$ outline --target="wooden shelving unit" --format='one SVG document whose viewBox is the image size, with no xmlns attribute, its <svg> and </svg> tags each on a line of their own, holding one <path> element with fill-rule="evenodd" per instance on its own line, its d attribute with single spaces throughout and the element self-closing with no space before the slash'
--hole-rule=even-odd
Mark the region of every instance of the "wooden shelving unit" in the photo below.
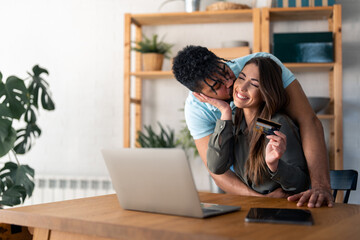
<svg viewBox="0 0 360 240">
<path fill-rule="evenodd" d="M 296 72 L 296 71 L 300 72 L 307 71 L 329 71 L 334 68 L 334 63 L 284 63 L 285 66 L 291 70 Z M 149 71 L 145 72 L 139 71 L 141 72 L 131 72 L 131 76 L 137 77 L 145 79 L 165 79 L 174 78 L 173 72 L 169 71 Z"/>
<path fill-rule="evenodd" d="M 163 71 L 145 72 L 141 71 L 141 53 L 135 53 L 135 71 L 132 72 L 131 61 L 131 42 L 133 35 L 136 42 L 142 39 L 142 26 L 165 25 L 192 24 L 232 23 L 253 22 L 253 52 L 260 52 L 260 31 L 261 33 L 260 22 L 261 18 L 260 13 L 260 9 L 247 9 L 245 10 L 235 10 L 208 12 L 178 13 L 144 14 L 125 14 L 124 68 L 124 139 L 124 147 L 130 147 L 131 143 L 131 127 L 132 121 L 135 117 L 135 139 L 137 131 L 141 130 L 142 124 L 142 111 L 141 107 L 142 91 L 142 79 L 164 79 L 173 78 L 172 71 Z M 133 77 L 135 81 L 135 96 L 131 96 L 131 80 Z M 131 113 L 131 104 L 135 104 L 135 113 Z"/>
<path fill-rule="evenodd" d="M 341 5 L 335 5 L 331 7 L 315 7 L 293 8 L 263 8 L 261 13 L 262 17 L 261 26 L 261 51 L 270 52 L 270 24 L 283 21 L 323 20 L 328 22 L 328 29 L 324 30 L 333 32 L 334 46 L 334 63 L 285 63 L 284 65 L 295 72 L 306 72 L 321 71 L 329 73 L 329 93 L 331 109 L 331 114 L 317 116 L 321 119 L 330 121 L 329 158 L 331 169 L 343 169 L 343 124 L 342 101 L 342 63 L 341 16 Z"/>
<path fill-rule="evenodd" d="M 285 66 L 291 70 L 297 72 L 295 71 L 300 72 L 323 71 L 331 71 L 334 67 L 334 63 L 284 63 Z"/>
<path fill-rule="evenodd" d="M 131 75 L 132 76 L 145 79 L 165 79 L 174 78 L 172 71 L 149 71 L 145 72 L 132 72 Z"/>
<path fill-rule="evenodd" d="M 170 13 L 148 14 L 131 14 L 131 22 L 139 26 L 160 25 L 169 25 L 184 24 L 219 23 L 242 22 L 248 22 L 253 21 L 254 9 L 247 9 L 245 10 L 233 10 L 225 11 L 205 12 L 207 11 L 200 12 L 184 13 L 186 12 Z"/>
<path fill-rule="evenodd" d="M 331 7 L 278 8 L 270 8 L 243 10 L 236 10 L 209 12 L 177 13 L 145 14 L 125 14 L 124 70 L 124 147 L 130 147 L 131 143 L 131 123 L 135 123 L 134 127 L 135 131 L 133 135 L 136 139 L 135 133 L 142 128 L 142 111 L 141 107 L 142 91 L 142 79 L 166 79 L 173 78 L 172 71 L 157 71 L 147 72 L 141 71 L 141 53 L 135 53 L 135 65 L 132 69 L 131 62 L 131 40 L 133 36 L 137 42 L 142 39 L 142 26 L 161 25 L 196 24 L 226 23 L 243 22 L 253 22 L 253 52 L 270 52 L 270 24 L 275 22 L 286 21 L 319 20 L 328 21 L 328 30 L 333 32 L 334 38 L 334 63 L 285 63 L 284 65 L 294 72 L 309 72 L 320 71 L 329 73 L 329 95 L 331 99 L 331 114 L 323 115 L 318 115 L 319 118 L 330 122 L 330 132 L 329 151 L 330 167 L 333 169 L 343 169 L 343 161 L 342 92 L 342 57 L 341 24 L 341 5 L 335 5 Z M 131 96 L 131 79 L 135 79 L 135 96 Z M 135 112 L 131 113 L 131 104 L 135 104 Z"/>
</svg>

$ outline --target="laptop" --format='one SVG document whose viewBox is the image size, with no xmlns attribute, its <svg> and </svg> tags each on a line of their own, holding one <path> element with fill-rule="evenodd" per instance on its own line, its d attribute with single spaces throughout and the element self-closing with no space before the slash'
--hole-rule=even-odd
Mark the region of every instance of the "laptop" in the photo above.
<svg viewBox="0 0 360 240">
<path fill-rule="evenodd" d="M 231 206 L 208 203 L 201 203 L 194 182 L 191 170 L 184 151 L 185 150 L 173 148 L 126 148 L 122 149 L 105 149 L 101 151 L 104 159 L 115 191 L 121 206 L 123 209 L 175 215 L 199 218 L 204 218 L 232 212 L 240 210 L 240 206 Z"/>
</svg>

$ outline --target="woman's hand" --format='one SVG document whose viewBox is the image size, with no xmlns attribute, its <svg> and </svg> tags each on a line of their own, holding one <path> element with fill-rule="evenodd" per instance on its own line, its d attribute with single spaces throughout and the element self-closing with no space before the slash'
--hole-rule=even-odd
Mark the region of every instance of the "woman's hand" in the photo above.
<svg viewBox="0 0 360 240">
<path fill-rule="evenodd" d="M 285 192 L 284 192 L 282 188 L 278 188 L 272 192 L 268 193 L 269 194 L 264 195 L 265 197 L 276 198 L 285 198 L 289 197 L 289 194 Z"/>
<path fill-rule="evenodd" d="M 193 92 L 193 95 L 201 102 L 208 103 L 219 109 L 221 113 L 221 120 L 232 120 L 232 111 L 230 105 L 226 102 L 225 101 L 209 97 L 201 93 L 199 93 Z"/>
<path fill-rule="evenodd" d="M 267 165 L 272 172 L 276 172 L 277 171 L 278 163 L 279 160 L 286 150 L 286 136 L 282 133 L 279 131 L 274 131 L 275 135 L 267 135 L 266 137 L 270 140 L 266 147 L 266 151 L 265 160 Z"/>
</svg>

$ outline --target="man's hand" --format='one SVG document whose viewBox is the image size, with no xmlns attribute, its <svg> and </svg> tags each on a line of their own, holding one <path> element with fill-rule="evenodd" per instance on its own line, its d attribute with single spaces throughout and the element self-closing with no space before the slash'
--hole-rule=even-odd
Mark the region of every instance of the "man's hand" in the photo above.
<svg viewBox="0 0 360 240">
<path fill-rule="evenodd" d="M 326 188 L 315 187 L 306 191 L 290 196 L 287 199 L 290 201 L 298 201 L 297 204 L 299 207 L 304 205 L 304 203 L 308 202 L 307 206 L 310 208 L 316 207 L 320 207 L 323 205 L 327 205 L 328 207 L 332 207 L 333 205 L 333 197 L 331 193 L 331 190 Z"/>
</svg>

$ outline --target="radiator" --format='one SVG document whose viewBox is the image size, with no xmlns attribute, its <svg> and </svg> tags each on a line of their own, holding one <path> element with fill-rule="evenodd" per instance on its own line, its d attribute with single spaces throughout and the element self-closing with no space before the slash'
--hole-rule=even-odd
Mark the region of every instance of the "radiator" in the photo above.
<svg viewBox="0 0 360 240">
<path fill-rule="evenodd" d="M 108 194 L 115 193 L 112 186 L 110 179 L 107 177 L 82 177 L 60 176 L 36 176 L 35 182 L 35 186 L 34 191 L 31 198 L 25 200 L 24 205 L 28 205 L 59 201 L 79 198 L 95 196 L 103 195 Z"/>
</svg>

